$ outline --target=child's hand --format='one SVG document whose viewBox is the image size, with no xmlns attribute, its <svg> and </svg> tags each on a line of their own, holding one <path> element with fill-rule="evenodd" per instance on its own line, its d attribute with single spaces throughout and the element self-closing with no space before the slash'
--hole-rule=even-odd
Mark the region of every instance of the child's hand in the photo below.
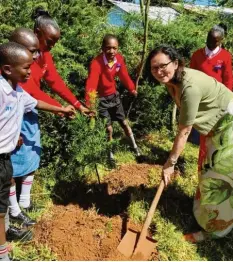
<svg viewBox="0 0 233 262">
<path fill-rule="evenodd" d="M 23 144 L 24 143 L 23 140 L 22 136 L 20 136 L 17 143 L 17 148 L 20 148 Z"/>
<path fill-rule="evenodd" d="M 136 97 L 137 97 L 138 94 L 136 90 L 133 90 L 132 93 L 133 96 Z"/>
<path fill-rule="evenodd" d="M 70 119 L 74 119 L 76 114 L 76 110 L 75 109 L 72 105 L 69 105 L 67 106 L 63 108 L 62 108 L 65 115 L 69 117 Z"/>
<path fill-rule="evenodd" d="M 82 105 L 81 106 L 79 109 L 82 114 L 86 116 L 92 117 L 96 115 L 94 111 L 91 111 L 91 110 L 87 108 Z"/>
</svg>

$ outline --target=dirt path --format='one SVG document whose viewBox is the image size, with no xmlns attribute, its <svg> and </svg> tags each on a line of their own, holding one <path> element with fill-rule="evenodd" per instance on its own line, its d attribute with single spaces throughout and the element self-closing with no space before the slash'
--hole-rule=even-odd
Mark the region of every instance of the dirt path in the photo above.
<svg viewBox="0 0 233 262">
<path fill-rule="evenodd" d="M 43 218 L 38 224 L 35 229 L 35 241 L 40 243 L 47 244 L 58 256 L 58 260 L 129 260 L 119 253 L 116 249 L 126 231 L 127 227 L 140 231 L 141 225 L 135 225 L 129 222 L 125 214 L 130 198 L 130 190 L 148 182 L 148 174 L 152 166 L 145 164 L 132 164 L 122 166 L 119 170 L 115 170 L 108 175 L 103 182 L 108 187 L 104 186 L 99 192 L 84 195 L 80 188 L 76 194 L 77 198 L 66 206 L 62 205 L 54 205 L 52 212 L 53 216 L 50 218 Z M 156 254 L 153 254 L 152 259 L 156 261 Z M 103 188 L 106 189 L 103 193 Z M 72 196 L 75 195 L 73 191 Z"/>
</svg>

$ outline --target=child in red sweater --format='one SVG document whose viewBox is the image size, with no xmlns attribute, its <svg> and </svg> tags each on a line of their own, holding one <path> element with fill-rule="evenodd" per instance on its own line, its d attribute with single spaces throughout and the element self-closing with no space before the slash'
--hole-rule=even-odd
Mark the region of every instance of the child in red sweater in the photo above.
<svg viewBox="0 0 233 262">
<path fill-rule="evenodd" d="M 41 8 L 37 8 L 32 16 L 35 20 L 34 33 L 27 29 L 18 29 L 13 32 L 11 36 L 11 41 L 19 43 L 25 46 L 33 55 L 34 61 L 31 67 L 31 77 L 26 82 L 21 84 L 24 90 L 26 91 L 35 98 L 56 106 L 62 107 L 60 103 L 42 91 L 40 87 L 42 79 L 45 80 L 49 87 L 62 98 L 84 114 L 88 114 L 90 111 L 80 103 L 76 97 L 66 85 L 57 71 L 50 53 L 51 48 L 56 44 L 60 37 L 60 30 L 55 20 L 46 11 Z M 13 166 L 13 178 L 20 177 L 21 179 L 21 190 L 18 203 L 16 196 L 16 188 L 13 183 L 10 192 L 10 217 L 13 222 L 21 223 L 24 226 L 32 226 L 37 222 L 29 218 L 22 210 L 22 208 L 29 210 L 33 208 L 31 201 L 30 193 L 33 183 L 35 171 L 39 168 L 41 152 L 40 133 L 38 114 L 36 110 L 34 110 L 24 115 L 21 131 L 21 135 L 23 139 L 23 143 L 21 147 L 16 149 L 12 152 L 11 159 Z M 35 55 L 37 51 L 38 55 L 36 57 Z"/>
<path fill-rule="evenodd" d="M 108 34 L 103 38 L 102 47 L 102 53 L 95 58 L 94 59 L 91 64 L 88 78 L 86 84 L 86 102 L 87 106 L 93 108 L 95 104 L 96 93 L 98 93 L 99 98 L 99 102 L 98 109 L 100 117 L 106 119 L 107 131 L 110 140 L 112 140 L 113 129 L 112 126 L 112 121 L 118 121 L 125 133 L 130 139 L 132 143 L 135 153 L 138 157 L 140 154 L 138 148 L 135 142 L 134 136 L 130 127 L 128 123 L 125 118 L 123 107 L 121 102 L 119 94 L 116 88 L 116 83 L 114 79 L 117 75 L 132 95 L 137 96 L 137 93 L 135 89 L 135 86 L 128 73 L 127 68 L 125 64 L 124 59 L 118 52 L 118 41 L 115 35 Z M 110 152 L 110 161 L 114 162 L 113 152 Z"/>
<path fill-rule="evenodd" d="M 216 25 L 208 32 L 206 44 L 206 47 L 200 49 L 195 52 L 194 53 L 191 58 L 190 67 L 203 72 L 210 76 L 214 77 L 217 81 L 223 83 L 228 89 L 232 90 L 233 86 L 232 67 L 232 62 L 231 55 L 228 51 L 221 47 L 222 46 L 222 42 L 226 33 L 226 27 L 223 25 Z M 199 144 L 199 135 L 197 131 L 193 130 L 190 136 L 192 141 L 196 144 Z"/>
<path fill-rule="evenodd" d="M 232 68 L 232 63 L 231 54 L 226 50 L 221 47 L 224 36 L 224 29 L 218 25 L 215 25 L 209 32 L 207 38 L 206 47 L 200 49 L 196 51 L 193 55 L 191 59 L 190 67 L 203 72 L 210 76 L 214 77 L 217 81 L 223 83 L 228 89 L 232 90 L 233 85 Z"/>
</svg>

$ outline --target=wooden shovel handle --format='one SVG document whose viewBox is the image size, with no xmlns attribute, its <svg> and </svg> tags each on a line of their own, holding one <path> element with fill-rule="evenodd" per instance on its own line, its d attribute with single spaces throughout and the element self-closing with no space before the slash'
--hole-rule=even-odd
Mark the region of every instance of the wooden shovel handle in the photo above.
<svg viewBox="0 0 233 262">
<path fill-rule="evenodd" d="M 146 217 L 142 230 L 140 234 L 139 239 L 136 246 L 134 253 L 136 254 L 137 252 L 137 248 L 140 244 L 140 242 L 144 240 L 147 235 L 147 231 L 150 225 L 156 208 L 159 200 L 163 191 L 165 185 L 164 180 L 161 180 L 160 184 L 158 188 L 155 196 L 153 200 L 149 210 Z"/>
</svg>

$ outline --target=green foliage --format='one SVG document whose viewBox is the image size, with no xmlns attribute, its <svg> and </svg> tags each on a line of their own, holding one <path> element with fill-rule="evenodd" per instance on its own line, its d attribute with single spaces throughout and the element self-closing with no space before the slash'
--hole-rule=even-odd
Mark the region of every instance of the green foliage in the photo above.
<svg viewBox="0 0 233 262">
<path fill-rule="evenodd" d="M 96 125 L 90 130 L 90 120 L 80 114 L 78 114 L 75 119 L 70 121 L 66 119 L 56 117 L 56 116 L 50 117 L 50 122 L 43 121 L 42 132 L 42 139 L 44 156 L 42 164 L 44 167 L 50 162 L 54 163 L 54 172 L 57 178 L 62 179 L 71 180 L 85 174 L 85 167 L 88 166 L 92 168 L 98 163 L 103 164 L 105 163 L 108 150 L 112 145 L 108 142 L 107 142 L 104 122 L 99 119 L 96 120 Z M 44 115 L 44 119 L 46 120 L 47 115 Z"/>
<path fill-rule="evenodd" d="M 61 38 L 52 51 L 57 68 L 63 78 L 74 93 L 84 102 L 84 87 L 90 62 L 100 51 L 102 37 L 107 33 L 114 33 L 119 37 L 120 51 L 124 56 L 131 76 L 135 81 L 142 50 L 143 29 L 141 26 L 140 15 L 125 15 L 126 27 L 113 27 L 107 23 L 107 7 L 99 7 L 96 3 L 101 1 L 75 0 L 38 0 L 0 0 L 0 41 L 5 42 L 11 31 L 16 27 L 28 27 L 33 28 L 33 23 L 30 19 L 31 14 L 35 7 L 44 6 L 57 21 L 61 28 Z M 71 121 L 49 114 L 40 113 L 40 120 L 42 133 L 43 155 L 41 166 L 40 175 L 49 189 L 53 188 L 58 179 L 72 180 L 82 176 L 91 171 L 97 162 L 102 167 L 105 163 L 108 149 L 112 146 L 106 140 L 104 123 L 98 118 L 95 123 L 90 124 L 88 119 L 80 115 Z M 212 26 L 223 21 L 228 27 L 228 34 L 224 43 L 226 48 L 233 52 L 233 33 L 231 17 L 224 17 L 220 14 L 208 12 L 204 15 L 191 14 L 181 10 L 181 15 L 175 22 L 171 22 L 165 25 L 158 21 L 149 21 L 148 51 L 158 45 L 166 43 L 178 48 L 188 64 L 192 53 L 199 48 L 205 45 L 207 33 Z M 170 128 L 172 103 L 164 86 L 151 85 L 141 78 L 138 97 L 134 103 L 130 116 L 134 132 L 145 136 L 152 130 L 164 130 L 163 126 Z M 169 221 L 164 218 L 164 213 L 156 212 L 152 226 L 156 227 L 155 237 L 158 241 L 158 246 L 161 260 L 197 260 L 209 258 L 215 258 L 214 254 L 209 254 L 209 243 L 202 245 L 197 254 L 197 247 L 183 241 L 179 223 L 192 213 L 181 212 L 179 208 L 184 205 L 185 201 L 172 208 L 177 212 L 174 221 Z M 173 186 L 180 192 L 189 198 L 193 196 L 197 182 L 196 165 L 197 148 L 189 145 L 183 156 L 185 160 L 183 177 L 178 177 Z M 152 134 L 150 144 L 144 141 L 143 150 L 151 156 L 151 149 L 154 145 L 163 157 L 172 145 L 170 133 L 161 131 L 162 136 L 157 134 Z M 50 260 L 56 258 L 47 247 L 33 247 L 26 249 L 28 256 L 20 250 L 13 258 L 21 260 Z M 143 199 L 140 194 L 140 199 L 133 200 L 128 210 L 131 217 L 138 222 L 143 220 L 150 203 L 147 198 Z M 119 161 L 133 162 L 134 158 L 131 153 L 117 152 L 116 156 Z M 159 170 L 152 170 L 150 174 L 150 187 L 159 181 Z M 212 251 L 219 251 L 218 260 L 231 257 L 224 257 L 224 248 L 219 252 L 221 246 L 211 241 Z M 128 92 L 120 88 L 126 111 L 129 107 Z M 43 82 L 43 88 L 64 104 L 64 101 L 53 94 Z M 106 230 L 111 231 L 112 224 L 106 224 Z M 227 254 L 232 254 L 231 247 L 227 245 Z M 158 152 L 152 160 L 157 160 L 160 156 Z M 187 228 L 190 226 L 182 224 L 182 226 Z M 47 191 L 40 194 L 47 194 Z M 226 241 L 231 241 L 232 237 Z"/>
<path fill-rule="evenodd" d="M 164 86 L 152 86 L 147 83 L 143 84 L 145 85 L 140 86 L 139 93 L 138 97 L 133 106 L 132 113 L 135 117 L 134 122 L 135 120 L 134 127 L 136 132 L 142 134 L 146 134 L 149 130 L 159 129 L 163 126 L 170 127 L 171 116 L 171 112 L 173 103 Z M 143 127 L 143 129 L 140 128 Z"/>
<path fill-rule="evenodd" d="M 55 261 L 57 260 L 57 256 L 52 252 L 50 248 L 41 244 L 36 243 L 38 244 L 29 245 L 31 244 L 25 245 L 26 244 L 23 245 L 19 243 L 15 243 L 14 246 L 13 252 L 11 257 L 13 260 L 24 261 Z"/>
<path fill-rule="evenodd" d="M 217 0 L 218 5 L 225 7 L 233 7 L 233 4 L 232 0 Z"/>
</svg>

